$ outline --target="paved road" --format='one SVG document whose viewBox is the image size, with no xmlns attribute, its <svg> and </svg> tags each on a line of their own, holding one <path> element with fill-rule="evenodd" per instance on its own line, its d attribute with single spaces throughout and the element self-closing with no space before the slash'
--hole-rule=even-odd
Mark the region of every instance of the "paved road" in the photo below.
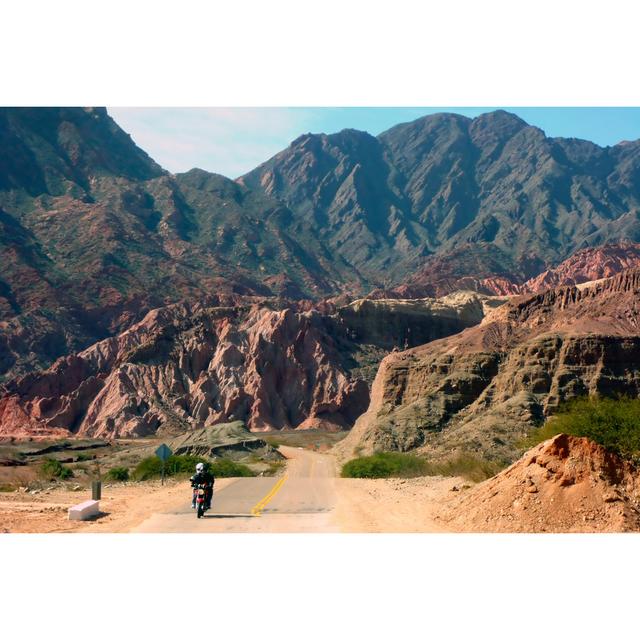
<svg viewBox="0 0 640 640">
<path fill-rule="evenodd" d="M 274 478 L 239 478 L 232 481 L 223 488 L 214 492 L 212 508 L 199 520 L 190 506 L 190 495 L 187 488 L 184 502 L 176 505 L 175 509 L 168 512 L 155 514 L 136 528 L 134 532 L 206 533 L 211 532 L 310 532 L 337 531 L 331 520 L 331 513 L 335 505 L 335 463 L 331 456 L 289 447 L 281 447 L 281 451 L 288 459 L 285 475 Z"/>
</svg>

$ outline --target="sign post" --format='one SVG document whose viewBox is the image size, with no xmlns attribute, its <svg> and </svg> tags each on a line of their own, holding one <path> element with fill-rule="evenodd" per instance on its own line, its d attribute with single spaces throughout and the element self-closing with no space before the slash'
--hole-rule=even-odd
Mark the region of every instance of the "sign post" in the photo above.
<svg viewBox="0 0 640 640">
<path fill-rule="evenodd" d="M 164 485 L 165 469 L 165 464 L 168 459 L 172 454 L 171 449 L 165 444 L 161 444 L 155 452 L 156 456 L 160 459 L 162 463 L 161 480 L 161 484 Z"/>
</svg>

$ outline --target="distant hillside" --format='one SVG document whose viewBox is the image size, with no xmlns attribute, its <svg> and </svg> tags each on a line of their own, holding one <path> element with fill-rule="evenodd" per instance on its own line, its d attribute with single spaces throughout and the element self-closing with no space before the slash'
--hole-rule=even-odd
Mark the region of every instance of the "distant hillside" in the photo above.
<svg viewBox="0 0 640 640">
<path fill-rule="evenodd" d="M 516 262 L 493 245 L 486 243 L 463 245 L 450 252 L 429 258 L 420 270 L 408 278 L 405 283 L 389 289 L 377 289 L 371 292 L 368 297 L 379 298 L 411 299 L 446 295 L 455 291 L 468 290 L 490 295 L 516 295 L 528 293 L 538 293 L 558 286 L 579 284 L 613 276 L 628 268 L 640 267 L 640 244 L 624 242 L 579 250 L 562 262 L 539 273 L 540 262 Z M 531 273 L 537 273 L 532 277 L 527 276 Z"/>
<path fill-rule="evenodd" d="M 580 248 L 625 240 L 640 241 L 640 141 L 603 148 L 583 140 L 546 137 L 541 130 L 502 110 L 471 119 L 455 114 L 437 114 L 397 126 L 375 138 L 363 132 L 348 130 L 332 135 L 309 134 L 296 139 L 291 146 L 239 180 L 244 184 L 279 199 L 294 212 L 299 234 L 314 234 L 338 259 L 347 261 L 369 282 L 403 283 L 431 255 L 447 254 L 459 248 L 484 243 L 496 263 L 491 272 L 510 271 L 514 266 L 527 278 L 538 274 L 545 267 L 559 263 Z M 473 271 L 461 275 L 476 276 Z"/>
</svg>

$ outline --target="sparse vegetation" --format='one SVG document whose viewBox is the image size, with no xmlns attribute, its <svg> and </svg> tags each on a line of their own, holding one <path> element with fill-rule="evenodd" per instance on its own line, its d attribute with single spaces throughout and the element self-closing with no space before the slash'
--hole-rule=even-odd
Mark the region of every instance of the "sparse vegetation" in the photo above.
<svg viewBox="0 0 640 640">
<path fill-rule="evenodd" d="M 286 462 L 283 460 L 277 460 L 279 461 L 270 462 L 268 469 L 264 473 L 265 476 L 274 476 L 286 467 Z"/>
<path fill-rule="evenodd" d="M 174 455 L 169 458 L 165 465 L 165 476 L 190 475 L 195 472 L 195 466 L 200 462 L 207 464 L 215 477 L 250 477 L 255 475 L 247 465 L 224 459 L 212 463 L 204 458 L 190 455 Z M 150 456 L 140 461 L 133 473 L 134 480 L 145 480 L 160 477 L 162 470 L 162 462 L 155 456 Z"/>
<path fill-rule="evenodd" d="M 369 456 L 356 458 L 348 462 L 343 466 L 341 476 L 349 478 L 408 478 L 422 476 L 461 476 L 476 483 L 493 476 L 506 466 L 495 461 L 490 461 L 470 453 L 461 453 L 454 458 L 443 462 L 433 462 L 416 455 L 394 452 L 382 452 Z"/>
<path fill-rule="evenodd" d="M 46 479 L 51 480 L 56 479 L 65 480 L 73 477 L 73 472 L 70 468 L 65 466 L 59 461 L 53 458 L 49 458 L 45 460 L 40 469 L 41 475 Z"/>
<path fill-rule="evenodd" d="M 203 458 L 192 456 L 171 456 L 167 461 L 165 465 L 165 475 L 170 476 L 188 473 L 193 473 L 195 466 L 198 462 L 206 462 Z M 156 456 L 150 456 L 141 460 L 136 467 L 133 473 L 133 478 L 142 481 L 154 478 L 160 477 L 162 473 L 162 461 Z"/>
<path fill-rule="evenodd" d="M 128 481 L 130 476 L 129 471 L 126 467 L 114 467 L 107 472 L 106 477 L 108 480 L 117 481 Z"/>
<path fill-rule="evenodd" d="M 475 454 L 464 452 L 449 460 L 441 463 L 430 463 L 431 471 L 428 475 L 457 476 L 463 477 L 474 482 L 480 482 L 494 476 L 501 471 L 507 466 L 506 462 L 502 463 L 498 461 L 485 459 Z"/>
<path fill-rule="evenodd" d="M 587 437 L 609 450 L 629 459 L 640 460 L 640 399 L 624 397 L 613 398 L 594 397 L 573 399 L 561 406 L 556 414 L 550 417 L 543 426 L 533 432 L 522 444 L 523 448 L 530 448 L 561 433 L 570 435 Z"/>
</svg>

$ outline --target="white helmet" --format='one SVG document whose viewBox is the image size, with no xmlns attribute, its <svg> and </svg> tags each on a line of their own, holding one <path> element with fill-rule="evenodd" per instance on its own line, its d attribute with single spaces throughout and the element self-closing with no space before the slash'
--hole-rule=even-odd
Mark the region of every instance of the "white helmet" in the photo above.
<svg viewBox="0 0 640 640">
<path fill-rule="evenodd" d="M 199 473 L 203 471 L 204 471 L 204 464 L 202 463 L 198 463 L 196 466 L 196 472 Z"/>
</svg>

